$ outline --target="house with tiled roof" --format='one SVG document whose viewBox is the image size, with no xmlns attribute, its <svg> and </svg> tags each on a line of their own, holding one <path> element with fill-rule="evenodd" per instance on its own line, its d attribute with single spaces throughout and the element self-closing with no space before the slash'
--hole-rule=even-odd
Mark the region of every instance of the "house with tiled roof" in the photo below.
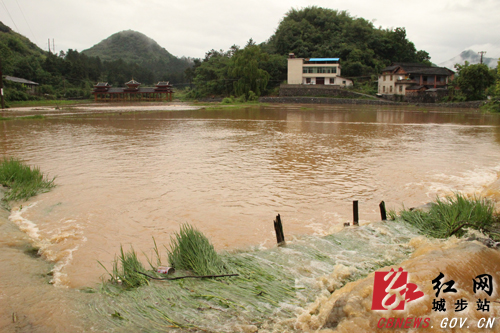
<svg viewBox="0 0 500 333">
<path fill-rule="evenodd" d="M 442 90 L 447 89 L 448 83 L 452 81 L 454 77 L 454 72 L 444 67 L 434 67 L 419 63 L 394 63 L 383 69 L 378 79 L 378 93 L 382 95 L 398 95 L 407 96 L 413 94 L 418 94 L 430 90 L 434 92 L 438 90 Z"/>
<path fill-rule="evenodd" d="M 35 94 L 36 92 L 36 88 L 39 84 L 35 82 L 21 78 L 11 76 L 7 76 L 7 75 L 3 77 L 4 80 L 14 82 L 22 85 L 25 87 L 26 87 L 28 93 L 31 94 Z"/>
</svg>

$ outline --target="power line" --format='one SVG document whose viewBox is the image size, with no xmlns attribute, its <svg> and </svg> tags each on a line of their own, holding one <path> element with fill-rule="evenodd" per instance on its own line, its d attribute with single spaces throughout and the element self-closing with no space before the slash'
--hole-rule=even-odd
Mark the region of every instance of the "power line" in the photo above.
<svg viewBox="0 0 500 333">
<path fill-rule="evenodd" d="M 30 31 L 36 43 L 37 45 L 38 43 L 38 42 L 29 24 L 29 23 L 26 18 L 24 14 L 24 12 L 18 1 L 16 0 L 16 2 L 21 12 L 26 23 L 27 24 Z"/>
<path fill-rule="evenodd" d="M 9 16 L 11 19 L 11 20 L 16 28 L 16 29 L 19 34 L 19 30 L 20 31 L 12 17 L 8 9 L 3 1 L 3 0 L 0 0 L 1 1 L 2 1 L 2 3 Z"/>
</svg>

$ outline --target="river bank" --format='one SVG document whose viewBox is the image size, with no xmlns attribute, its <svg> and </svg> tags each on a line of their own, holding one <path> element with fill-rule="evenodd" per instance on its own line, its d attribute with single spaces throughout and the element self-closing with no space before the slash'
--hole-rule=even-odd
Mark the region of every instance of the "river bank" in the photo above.
<svg viewBox="0 0 500 333">
<path fill-rule="evenodd" d="M 338 105 L 336 104 L 345 105 L 371 105 L 388 106 L 415 107 L 437 109 L 466 109 L 469 111 L 479 111 L 480 106 L 484 105 L 485 101 L 460 102 L 452 103 L 406 103 L 390 101 L 382 99 L 366 99 L 344 98 L 314 97 L 299 97 L 301 96 L 293 97 L 289 96 L 287 97 L 263 97 L 259 98 L 259 102 L 268 103 L 295 104 L 317 104 Z"/>
<path fill-rule="evenodd" d="M 21 107 L 15 107 L 1 110 L 0 118 L 36 116 L 79 115 L 97 113 L 110 113 L 160 111 L 182 111 L 219 108 L 233 108 L 237 107 L 244 108 L 265 106 L 290 108 L 301 107 L 305 109 L 311 106 L 325 108 L 339 106 L 356 106 L 397 108 L 415 112 L 437 112 L 480 113 L 480 108 L 485 101 L 479 101 L 455 103 L 405 103 L 389 101 L 381 99 L 361 99 L 317 97 L 260 97 L 258 103 L 246 103 L 230 105 L 221 104 L 222 99 L 209 99 L 192 102 L 171 102 L 167 103 L 143 102 L 98 103 L 94 102 L 65 105 L 36 105 Z"/>
</svg>

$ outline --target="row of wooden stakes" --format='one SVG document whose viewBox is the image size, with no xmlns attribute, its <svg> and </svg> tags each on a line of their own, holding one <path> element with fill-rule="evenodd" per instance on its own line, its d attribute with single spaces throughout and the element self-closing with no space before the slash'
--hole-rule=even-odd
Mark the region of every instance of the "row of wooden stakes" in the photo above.
<svg viewBox="0 0 500 333">
<path fill-rule="evenodd" d="M 284 236 L 283 227 L 280 215 L 279 213 L 274 221 L 274 227 L 276 235 L 278 247 L 279 246 L 287 245 L 286 244 Z M 359 226 L 359 211 L 358 200 L 353 200 L 353 226 Z M 381 217 L 382 222 L 383 221 L 387 220 L 386 208 L 385 207 L 385 202 L 381 201 L 379 205 Z M 345 223 L 344 222 L 344 226 L 350 226 L 349 222 Z"/>
</svg>

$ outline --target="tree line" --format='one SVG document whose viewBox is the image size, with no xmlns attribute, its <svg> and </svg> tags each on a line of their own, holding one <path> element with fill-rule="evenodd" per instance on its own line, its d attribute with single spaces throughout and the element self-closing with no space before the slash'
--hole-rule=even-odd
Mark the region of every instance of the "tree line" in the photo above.
<svg viewBox="0 0 500 333">
<path fill-rule="evenodd" d="M 57 55 L 48 52 L 45 56 L 31 55 L 20 58 L 10 66 L 4 66 L 3 74 L 27 79 L 39 83 L 38 92 L 42 95 L 57 98 L 89 98 L 93 87 L 98 81 L 103 81 L 115 86 L 122 86 L 133 78 L 141 83 L 151 85 L 161 80 L 166 80 L 175 84 L 184 82 L 184 73 L 166 74 L 159 76 L 149 69 L 134 63 L 128 63 L 121 59 L 102 62 L 99 57 L 90 57 L 75 50 L 70 49 L 66 52 L 62 51 Z M 6 89 L 6 100 L 26 100 L 35 98 L 23 92 L 22 85 L 6 82 L 4 83 L 12 89 Z"/>
<path fill-rule="evenodd" d="M 183 72 L 170 72 L 158 61 L 151 65 L 121 59 L 103 62 L 99 57 L 89 56 L 72 49 L 58 54 L 43 52 L 23 36 L 14 33 L 0 22 L 0 56 L 5 74 L 28 79 L 40 83 L 39 92 L 50 97 L 83 98 L 89 97 L 94 83 L 104 81 L 114 86 L 122 86 L 132 78 L 144 84 L 153 84 L 161 80 L 169 81 L 179 87 L 189 85 L 187 96 L 192 98 L 221 97 L 236 96 L 242 100 L 255 99 L 262 95 L 273 95 L 278 93 L 280 84 L 287 80 L 287 57 L 290 52 L 299 58 L 322 57 L 341 58 L 342 76 L 353 79 L 356 89 L 373 94 L 377 92 L 377 77 L 382 69 L 394 62 L 409 62 L 431 64 L 429 53 L 418 49 L 407 37 L 405 28 L 400 27 L 393 29 L 376 28 L 372 22 L 352 16 L 347 12 L 313 6 L 288 11 L 279 24 L 274 34 L 265 42 L 257 45 L 251 38 L 243 48 L 234 45 L 227 50 L 209 50 L 202 59 L 187 59 L 194 64 Z M 481 99 L 488 95 L 500 94 L 493 84 L 499 80 L 496 71 L 489 70 L 486 66 L 465 64 L 457 67 L 457 79 L 452 84 L 459 89 L 451 98 L 455 100 L 468 100 Z M 12 89 L 6 90 L 8 99 L 15 100 L 32 98 L 18 85 L 8 82 Z"/>
<path fill-rule="evenodd" d="M 301 9 L 291 9 L 285 16 L 272 36 L 266 42 L 256 45 L 251 39 L 243 49 L 233 45 L 228 51 L 209 50 L 204 58 L 195 60 L 194 67 L 186 70 L 186 78 L 195 88 L 190 92 L 190 96 L 196 98 L 211 96 L 243 95 L 248 96 L 251 92 L 257 95 L 276 93 L 278 85 L 285 81 L 287 76 L 287 59 L 289 52 L 300 58 L 320 57 L 337 57 L 341 59 L 342 76 L 354 78 L 357 83 L 368 81 L 372 92 L 376 91 L 373 83 L 380 70 L 394 62 L 414 62 L 431 64 L 429 54 L 423 50 L 417 51 L 413 43 L 409 41 L 404 28 L 389 29 L 375 28 L 373 23 L 362 18 L 353 17 L 347 12 L 313 6 Z"/>
</svg>

